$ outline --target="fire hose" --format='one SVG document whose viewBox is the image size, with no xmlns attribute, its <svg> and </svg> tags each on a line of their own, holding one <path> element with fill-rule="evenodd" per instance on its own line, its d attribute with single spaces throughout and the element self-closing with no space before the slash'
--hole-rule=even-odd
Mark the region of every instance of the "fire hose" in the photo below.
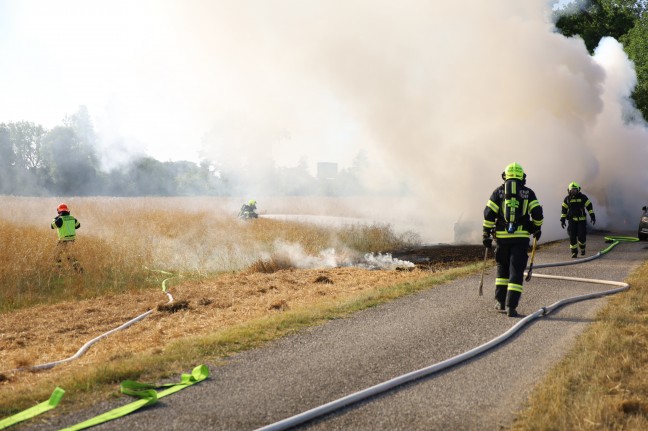
<svg viewBox="0 0 648 431">
<path fill-rule="evenodd" d="M 131 381 L 121 382 L 121 392 L 140 398 L 140 400 L 119 408 L 76 425 L 67 431 L 79 430 L 105 422 L 132 412 L 144 406 L 154 404 L 159 399 L 206 379 L 210 373 L 205 365 L 201 365 L 193 369 L 192 374 L 183 374 L 181 382 L 161 386 L 169 388 L 158 393 L 154 389 L 160 386 L 149 385 Z M 75 360 L 88 350 L 93 344 L 114 333 L 122 330 L 142 320 L 152 313 L 152 309 L 119 326 L 92 339 L 86 343 L 73 355 L 65 359 L 29 367 L 14 369 L 9 372 L 28 371 L 37 371 L 49 369 L 61 364 Z M 56 387 L 49 399 L 39 404 L 10 417 L 0 420 L 0 430 L 32 418 L 55 408 L 61 400 L 65 392 L 62 388 Z M 177 276 L 173 276 L 163 280 L 162 289 L 169 299 L 168 304 L 172 303 L 174 299 L 167 289 L 167 281 Z M 169 275 L 173 274 L 159 270 L 151 270 Z"/>
<path fill-rule="evenodd" d="M 548 315 L 555 310 L 568 304 L 618 293 L 630 288 L 629 283 L 604 280 L 546 275 L 533 273 L 533 277 L 600 284 L 614 286 L 614 289 L 572 297 L 560 300 L 549 306 L 543 307 L 522 319 L 508 330 L 490 341 L 468 351 L 438 363 L 394 378 L 314 408 L 304 412 L 257 429 L 256 431 L 273 431 L 286 430 L 316 418 L 336 411 L 358 402 L 407 383 L 436 373 L 468 360 L 499 345 L 516 333 L 523 327 L 535 319 Z M 638 238 L 618 236 L 604 238 L 611 245 L 592 256 L 574 261 L 535 265 L 535 268 L 543 268 L 578 264 L 599 258 L 610 251 L 621 242 L 638 242 Z"/>
<path fill-rule="evenodd" d="M 397 377 L 299 414 L 258 429 L 257 431 L 285 430 L 384 392 L 404 384 L 438 372 L 468 360 L 504 342 L 532 320 L 549 314 L 553 311 L 567 304 L 614 294 L 627 290 L 630 286 L 625 282 L 536 274 L 532 277 L 601 284 L 617 287 L 614 289 L 563 299 L 547 307 L 543 307 L 527 316 L 501 335 L 471 350 L 438 363 Z M 121 392 L 141 398 L 140 400 L 95 417 L 66 429 L 66 431 L 74 431 L 84 429 L 128 414 L 142 407 L 155 403 L 158 399 L 208 378 L 209 373 L 208 368 L 202 365 L 195 368 L 191 374 L 183 374 L 181 382 L 158 386 L 129 381 L 122 382 Z M 43 413 L 56 407 L 66 391 L 57 387 L 48 400 L 15 415 L 0 421 L 0 430 Z M 51 368 L 59 364 L 75 359 L 85 352 L 92 344 L 113 333 L 127 327 L 151 314 L 153 310 L 150 310 L 124 324 L 95 338 L 84 345 L 76 354 L 69 358 L 29 368 L 31 370 L 41 370 Z M 609 247 L 588 258 L 580 259 L 576 261 L 536 265 L 540 268 L 577 264 L 596 259 L 607 253 L 621 242 L 637 242 L 639 238 L 627 237 L 606 237 L 606 242 L 612 243 Z M 166 282 L 172 277 L 164 280 L 162 284 L 163 290 L 169 298 L 169 302 L 173 302 L 173 298 L 166 288 Z M 156 392 L 154 388 L 169 387 L 161 392 Z M 526 275 L 531 276 L 531 267 Z"/>
<path fill-rule="evenodd" d="M 104 338 L 105 338 L 114 333 L 125 329 L 149 316 L 155 310 L 151 309 L 140 315 L 126 322 L 119 326 L 92 339 L 86 343 L 73 355 L 67 358 L 51 362 L 33 366 L 20 368 L 8 371 L 10 373 L 21 371 L 38 371 L 50 369 L 58 365 L 72 361 L 79 358 L 82 355 L 94 344 Z M 174 300 L 173 296 L 169 293 L 166 285 L 167 281 L 177 276 L 173 276 L 163 280 L 162 285 L 162 289 L 169 299 L 168 304 L 172 303 Z M 151 270 L 158 272 L 171 275 L 171 273 L 159 270 Z"/>
</svg>

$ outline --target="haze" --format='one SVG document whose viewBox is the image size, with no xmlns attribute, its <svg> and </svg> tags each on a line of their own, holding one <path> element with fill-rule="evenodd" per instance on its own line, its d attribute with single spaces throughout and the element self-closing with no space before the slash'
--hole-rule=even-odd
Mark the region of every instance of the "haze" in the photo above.
<svg viewBox="0 0 648 431">
<path fill-rule="evenodd" d="M 547 237 L 562 235 L 558 222 L 561 202 L 570 181 L 578 181 L 594 203 L 599 227 L 634 230 L 640 207 L 648 202 L 647 125 L 628 100 L 636 79 L 633 68 L 615 39 L 604 39 L 592 58 L 579 38 L 567 38 L 555 33 L 551 17 L 552 2 L 543 0 L 447 1 L 326 0 L 236 1 L 57 1 L 0 1 L 1 93 L 0 122 L 28 120 L 50 127 L 85 104 L 92 116 L 107 158 L 114 142 L 125 142 L 132 153 L 147 153 L 161 160 L 197 160 L 203 158 L 229 164 L 252 164 L 271 158 L 276 164 L 292 166 L 305 159 L 313 170 L 318 161 L 336 162 L 342 167 L 350 166 L 361 150 L 369 163 L 363 179 L 377 191 L 407 189 L 409 203 L 383 209 L 383 213 L 404 214 L 432 231 L 459 219 L 480 221 L 484 205 L 507 163 L 518 161 L 528 174 L 528 182 L 545 208 Z"/>
</svg>

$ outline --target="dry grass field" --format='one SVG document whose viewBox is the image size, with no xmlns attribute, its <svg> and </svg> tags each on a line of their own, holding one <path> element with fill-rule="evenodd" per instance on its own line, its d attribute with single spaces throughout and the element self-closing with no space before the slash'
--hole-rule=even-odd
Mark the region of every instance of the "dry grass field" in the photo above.
<svg viewBox="0 0 648 431">
<path fill-rule="evenodd" d="M 49 227 L 60 199 L 1 197 L 6 216 L 0 222 L 0 235 L 5 245 L 0 253 L 0 275 L 3 287 L 0 297 L 0 310 L 8 310 L 70 298 L 79 299 L 158 286 L 160 279 L 159 270 L 197 277 L 223 272 L 240 270 L 261 259 L 279 256 L 298 268 L 320 266 L 328 261 L 328 266 L 336 266 L 356 259 L 364 253 L 393 249 L 408 243 L 412 238 L 396 235 L 384 226 L 349 226 L 334 228 L 259 218 L 253 223 L 235 218 L 240 204 L 238 200 L 223 198 L 92 198 L 72 199 L 68 201 L 73 215 L 82 223 L 73 251 L 85 270 L 81 278 L 67 272 L 60 273 L 54 264 L 57 234 Z M 287 211 L 308 211 L 310 204 L 301 208 L 293 202 L 284 203 Z M 339 205 L 322 205 L 321 209 L 336 208 L 340 212 L 344 206 Z M 280 211 L 280 202 L 274 205 Z"/>
<path fill-rule="evenodd" d="M 435 265 L 413 267 L 378 253 L 392 250 L 405 259 L 421 251 L 412 233 L 396 234 L 388 225 L 360 225 L 328 227 L 262 218 L 248 222 L 236 219 L 240 200 L 211 198 L 77 198 L 65 200 L 82 225 L 73 251 L 85 270 L 81 275 L 68 267 L 59 272 L 54 264 L 56 233 L 48 227 L 60 199 L 1 197 L 6 216 L 0 222 L 0 284 L 0 419 L 47 399 L 56 385 L 66 389 L 66 402 L 56 409 L 59 413 L 90 400 L 116 396 L 119 383 L 126 379 L 154 381 L 189 370 L 201 360 L 217 364 L 221 359 L 280 336 L 420 290 L 479 269 L 474 249 L 453 250 Z M 631 276 L 631 290 L 613 298 L 572 351 L 536 390 L 512 428 L 518 430 L 642 430 L 648 428 L 648 351 L 645 344 L 648 339 L 648 262 Z M 361 213 L 345 212 L 346 203 L 327 198 L 318 203 L 290 199 L 267 202 L 273 213 L 361 217 Z M 27 368 L 72 356 L 84 343 L 148 311 L 152 313 L 141 321 L 96 343 L 77 359 L 45 371 L 31 372 Z M 362 268 L 365 252 L 387 259 L 383 270 Z M 175 299 L 172 307 L 161 286 L 165 286 Z"/>
<path fill-rule="evenodd" d="M 249 222 L 235 218 L 240 203 L 227 199 L 137 198 L 79 198 L 65 200 L 81 224 L 72 252 L 85 270 L 79 274 L 70 267 L 58 268 L 55 263 L 56 232 L 49 227 L 60 199 L 1 197 L 9 216 L 0 222 L 0 235 L 5 245 L 0 255 L 0 418 L 47 398 L 54 386 L 64 386 L 71 397 L 75 392 L 115 390 L 114 384 L 126 378 L 137 378 L 149 372 L 156 377 L 168 370 L 183 370 L 198 358 L 218 358 L 310 324 L 352 311 L 359 297 L 367 305 L 387 297 L 411 289 L 441 268 L 402 267 L 380 251 L 401 249 L 415 245 L 413 234 L 397 235 L 387 226 L 361 225 L 330 227 L 260 218 Z M 32 372 L 28 368 L 72 357 L 87 342 L 150 310 L 151 314 L 141 321 L 94 344 L 79 358 L 44 371 Z M 358 267 L 367 252 L 391 264 L 379 271 Z M 292 204 L 287 206 L 301 214 L 309 210 Z M 163 286 L 174 296 L 171 307 Z M 330 207 L 340 212 L 339 203 Z M 446 262 L 443 269 L 454 266 Z"/>
</svg>

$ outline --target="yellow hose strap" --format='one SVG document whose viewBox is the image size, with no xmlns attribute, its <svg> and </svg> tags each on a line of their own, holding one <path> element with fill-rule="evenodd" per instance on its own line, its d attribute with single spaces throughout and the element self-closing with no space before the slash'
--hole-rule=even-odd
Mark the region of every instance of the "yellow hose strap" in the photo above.
<svg viewBox="0 0 648 431">
<path fill-rule="evenodd" d="M 48 400 L 38 404 L 35 406 L 20 412 L 12 416 L 6 418 L 0 421 L 0 431 L 21 422 L 39 415 L 56 407 L 62 398 L 65 392 L 62 388 L 56 387 Z"/>
<path fill-rule="evenodd" d="M 193 369 L 192 374 L 182 374 L 181 382 L 159 385 L 154 385 L 127 380 L 121 383 L 121 392 L 125 394 L 140 398 L 139 400 L 115 409 L 80 423 L 64 429 L 60 431 L 73 431 L 85 429 L 129 414 L 143 407 L 154 404 L 160 399 L 208 378 L 209 374 L 208 366 L 200 365 Z M 160 392 L 155 392 L 159 388 L 168 388 Z"/>
</svg>

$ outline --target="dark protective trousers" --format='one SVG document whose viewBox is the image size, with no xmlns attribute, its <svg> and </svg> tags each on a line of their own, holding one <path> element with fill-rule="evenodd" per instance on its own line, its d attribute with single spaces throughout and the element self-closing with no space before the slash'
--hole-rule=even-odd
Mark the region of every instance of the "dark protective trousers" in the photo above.
<svg viewBox="0 0 648 431">
<path fill-rule="evenodd" d="M 496 300 L 510 308 L 517 308 L 521 296 L 521 292 L 524 278 L 524 271 L 526 267 L 528 259 L 529 238 L 518 239 L 498 240 L 495 252 L 495 257 L 497 269 L 495 294 Z"/>
<path fill-rule="evenodd" d="M 56 256 L 55 256 L 57 267 L 59 271 L 63 269 L 65 260 L 69 263 L 76 272 L 82 273 L 83 269 L 80 264 L 77 260 L 72 253 L 72 249 L 74 245 L 74 241 L 72 240 L 64 241 L 66 240 L 58 240 L 56 248 Z"/>
<path fill-rule="evenodd" d="M 586 244 L 586 236 L 587 222 L 584 220 L 579 221 L 569 220 L 567 229 L 569 234 L 570 244 L 570 249 L 572 253 L 576 253 L 579 247 L 581 251 L 585 250 Z"/>
</svg>

